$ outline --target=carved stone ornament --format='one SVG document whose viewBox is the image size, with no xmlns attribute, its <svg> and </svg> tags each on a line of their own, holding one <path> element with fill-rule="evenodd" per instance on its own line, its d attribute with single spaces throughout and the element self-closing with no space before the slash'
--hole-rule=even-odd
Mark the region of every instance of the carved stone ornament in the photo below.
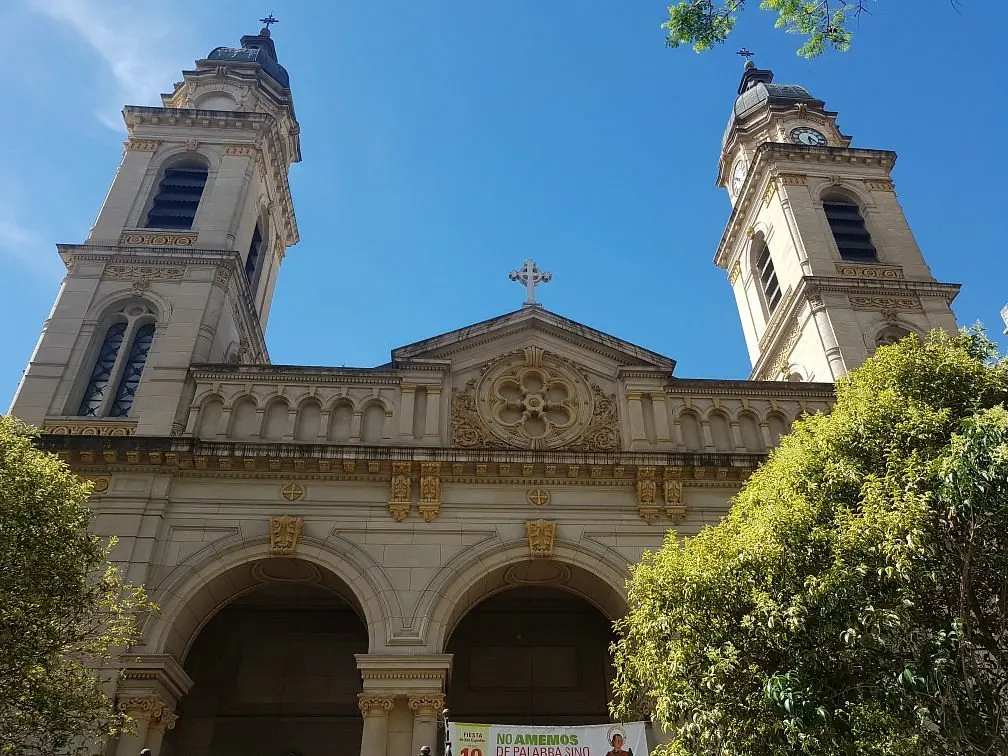
<svg viewBox="0 0 1008 756">
<path fill-rule="evenodd" d="M 552 558 L 556 533 L 556 522 L 551 520 L 539 519 L 526 521 L 526 532 L 528 539 L 531 558 Z"/>
<path fill-rule="evenodd" d="M 728 275 L 729 283 L 733 286 L 738 279 L 741 271 L 740 261 L 736 260 L 736 262 L 732 266 L 730 270 Z"/>
<path fill-rule="evenodd" d="M 462 391 L 454 391 L 450 422 L 452 444 L 465 448 L 497 448 L 564 449 L 598 451 L 619 449 L 620 441 L 615 398 L 607 395 L 577 365 L 562 357 L 537 347 L 527 347 L 501 356 L 487 364 L 478 378 L 470 380 Z"/>
<path fill-rule="evenodd" d="M 441 483 L 440 478 L 441 462 L 422 462 L 420 465 L 421 469 L 420 484 L 420 496 L 418 504 L 418 510 L 420 515 L 425 522 L 431 522 L 438 517 L 441 500 Z"/>
<path fill-rule="evenodd" d="M 543 506 L 549 503 L 550 499 L 550 494 L 546 489 L 536 487 L 527 492 L 528 501 L 535 506 Z"/>
<path fill-rule="evenodd" d="M 94 420 L 55 420 L 51 421 L 44 421 L 42 431 L 47 434 L 120 437 L 134 435 L 138 421 L 120 421 L 112 420 L 108 421 Z"/>
<path fill-rule="evenodd" d="M 387 716 L 394 704 L 394 696 L 369 695 L 364 693 L 358 695 L 358 706 L 364 717 L 375 716 Z"/>
<path fill-rule="evenodd" d="M 923 307 L 919 299 L 915 297 L 893 297 L 849 296 L 849 301 L 852 308 L 856 309 L 902 311 L 922 311 Z"/>
<path fill-rule="evenodd" d="M 125 144 L 126 151 L 149 152 L 156 152 L 160 144 L 160 140 L 151 140 L 129 139 Z"/>
<path fill-rule="evenodd" d="M 638 514 L 649 524 L 656 522 L 661 513 L 661 507 L 657 500 L 656 468 L 650 466 L 639 466 L 636 471 L 636 477 L 635 490 L 638 508 Z"/>
<path fill-rule="evenodd" d="M 409 708 L 415 713 L 428 715 L 440 713 L 444 709 L 445 698 L 444 694 L 434 693 L 414 696 L 410 696 L 408 700 Z"/>
<path fill-rule="evenodd" d="M 275 556 L 291 556 L 295 551 L 303 523 L 303 518 L 284 515 L 271 518 L 270 523 L 270 553 Z"/>
<path fill-rule="evenodd" d="M 178 718 L 170 706 L 155 694 L 147 694 L 143 695 L 130 695 L 120 696 L 116 705 L 117 710 L 137 720 L 149 720 L 152 726 L 159 726 L 169 729 L 173 729 Z"/>
<path fill-rule="evenodd" d="M 388 503 L 388 509 L 393 518 L 397 521 L 404 521 L 408 516 L 411 503 L 411 482 L 412 462 L 392 462 L 391 491 Z"/>
<path fill-rule="evenodd" d="M 198 236 L 198 232 L 174 232 L 170 233 L 141 231 L 126 231 L 121 234 L 120 244 L 126 246 L 187 247 L 195 246 Z"/>
<path fill-rule="evenodd" d="M 904 278 L 902 267 L 896 266 L 867 265 L 844 263 L 838 263 L 836 266 L 837 274 L 841 276 L 847 276 L 865 278 L 893 280 L 899 280 Z"/>
<path fill-rule="evenodd" d="M 304 497 L 305 489 L 300 484 L 292 482 L 282 487 L 281 494 L 284 499 L 288 501 L 297 501 Z"/>
<path fill-rule="evenodd" d="M 678 468 L 670 468 L 665 471 L 663 483 L 663 496 L 665 504 L 665 513 L 674 524 L 681 523 L 685 518 L 688 509 L 683 502 L 682 492 L 682 482 L 678 477 L 680 473 Z"/>
</svg>

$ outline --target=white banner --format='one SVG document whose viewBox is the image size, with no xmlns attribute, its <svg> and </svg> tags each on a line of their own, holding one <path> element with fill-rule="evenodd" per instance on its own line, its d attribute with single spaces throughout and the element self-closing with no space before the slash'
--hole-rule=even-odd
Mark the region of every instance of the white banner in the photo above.
<svg viewBox="0 0 1008 756">
<path fill-rule="evenodd" d="M 534 726 L 482 724 L 451 722 L 449 729 L 452 756 L 648 756 L 644 722 L 582 726 Z"/>
</svg>

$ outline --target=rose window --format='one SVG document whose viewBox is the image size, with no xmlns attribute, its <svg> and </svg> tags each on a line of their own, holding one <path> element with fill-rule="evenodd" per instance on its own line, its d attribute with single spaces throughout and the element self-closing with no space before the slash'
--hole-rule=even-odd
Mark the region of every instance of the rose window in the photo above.
<svg viewBox="0 0 1008 756">
<path fill-rule="evenodd" d="M 536 368 L 529 368 L 512 375 L 501 376 L 494 384 L 493 393 L 495 399 L 493 412 L 496 420 L 503 426 L 516 430 L 532 439 L 542 439 L 554 433 L 563 431 L 573 423 L 576 415 L 577 404 L 572 395 L 571 387 L 563 380 L 551 377 L 546 371 Z"/>
<path fill-rule="evenodd" d="M 501 441 L 509 445 L 525 448 L 557 448 L 573 442 L 584 430 L 591 418 L 594 402 L 587 382 L 575 365 L 538 347 L 527 347 L 501 357 L 486 367 L 476 390 L 478 411 L 488 430 Z"/>
</svg>

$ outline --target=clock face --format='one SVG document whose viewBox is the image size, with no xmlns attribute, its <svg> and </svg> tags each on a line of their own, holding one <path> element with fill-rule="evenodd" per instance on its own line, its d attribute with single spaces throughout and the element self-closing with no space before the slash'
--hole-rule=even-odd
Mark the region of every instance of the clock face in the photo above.
<svg viewBox="0 0 1008 756">
<path fill-rule="evenodd" d="M 747 170 L 747 166 L 744 159 L 739 159 L 735 164 L 732 172 L 731 185 L 732 193 L 736 196 L 738 195 L 746 178 Z"/>
<path fill-rule="evenodd" d="M 798 127 L 790 131 L 790 139 L 795 143 L 807 146 L 827 146 L 827 141 L 826 136 L 814 128 L 808 127 Z"/>
</svg>

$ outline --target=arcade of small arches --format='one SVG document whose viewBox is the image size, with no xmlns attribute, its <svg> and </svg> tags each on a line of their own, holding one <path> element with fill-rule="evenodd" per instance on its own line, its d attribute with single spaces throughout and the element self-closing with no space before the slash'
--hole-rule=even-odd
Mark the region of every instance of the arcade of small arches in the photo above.
<svg viewBox="0 0 1008 756">
<path fill-rule="evenodd" d="M 531 559 L 506 546 L 450 573 L 425 610 L 423 638 L 411 646 L 389 646 L 387 596 L 358 560 L 334 555 L 266 556 L 248 544 L 168 582 L 154 597 L 163 611 L 145 627 L 146 645 L 139 649 L 141 668 L 126 671 L 118 705 L 138 718 L 137 733 L 119 739 L 116 756 L 133 756 L 144 746 L 158 756 L 197 754 L 297 753 L 306 756 L 331 752 L 334 742 L 368 756 L 408 756 L 426 744 L 438 753 L 438 714 L 445 705 L 460 721 L 506 721 L 518 724 L 589 724 L 609 721 L 608 700 L 613 675 L 608 650 L 613 638 L 612 622 L 626 610 L 621 571 L 594 560 L 595 569 L 586 568 L 586 555 L 567 545 L 552 559 Z"/>
<path fill-rule="evenodd" d="M 201 439 L 260 440 L 280 441 L 289 440 L 311 443 L 323 442 L 376 444 L 387 440 L 392 409 L 381 398 L 375 397 L 355 401 L 346 396 L 324 401 L 312 395 L 298 401 L 279 396 L 260 398 L 253 394 L 238 394 L 227 399 L 218 394 L 212 394 L 195 403 L 196 414 L 191 426 L 196 436 Z M 697 452 L 709 451 L 763 453 L 777 445 L 795 418 L 771 407 L 761 412 L 750 409 L 735 410 L 712 408 L 705 411 L 685 408 L 672 413 L 672 428 L 678 427 L 682 450 Z M 641 400 L 645 434 L 653 444 L 655 438 L 655 407 L 647 395 Z M 425 423 L 414 424 L 413 438 L 422 438 L 426 429 Z M 417 412 L 414 416 L 426 420 L 426 412 Z M 426 390 L 421 387 L 415 391 L 421 395 Z"/>
</svg>

